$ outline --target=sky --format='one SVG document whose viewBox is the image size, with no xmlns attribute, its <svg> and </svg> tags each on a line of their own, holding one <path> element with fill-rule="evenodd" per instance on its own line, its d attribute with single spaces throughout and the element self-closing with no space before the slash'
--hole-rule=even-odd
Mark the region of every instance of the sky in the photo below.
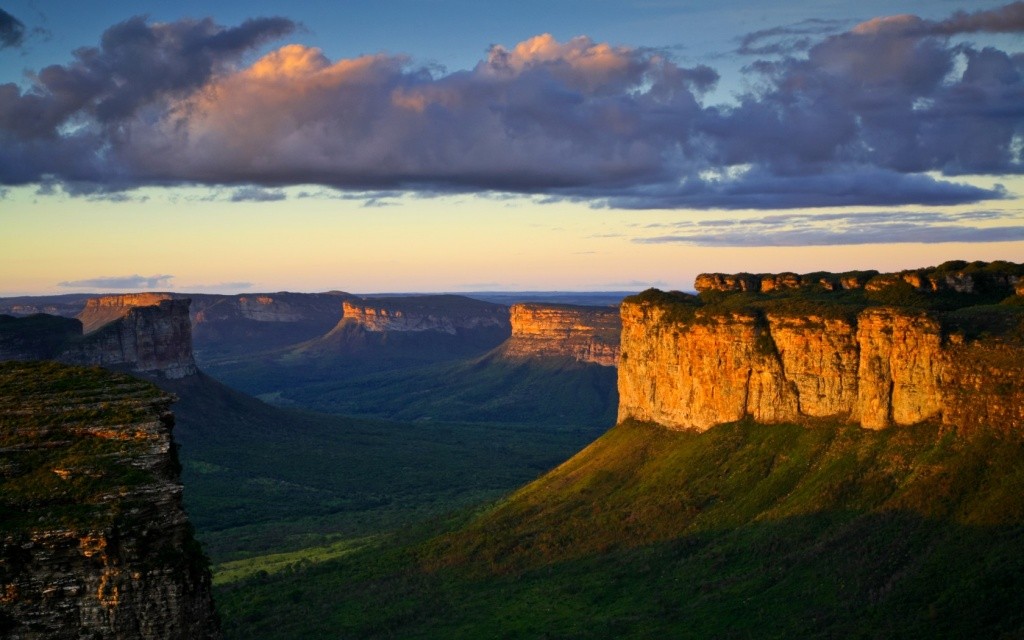
<svg viewBox="0 0 1024 640">
<path fill-rule="evenodd" d="M 460 0 L 238 2 L 0 1 L 0 295 L 144 290 L 205 292 L 312 291 L 388 292 L 690 289 L 697 273 L 916 268 L 953 260 L 1024 260 L 1024 2 L 956 1 L 559 0 L 488 3 Z"/>
</svg>

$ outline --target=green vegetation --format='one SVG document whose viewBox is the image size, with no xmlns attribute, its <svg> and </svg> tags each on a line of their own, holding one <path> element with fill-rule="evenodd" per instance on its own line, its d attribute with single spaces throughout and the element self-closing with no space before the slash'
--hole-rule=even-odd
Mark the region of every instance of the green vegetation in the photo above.
<svg viewBox="0 0 1024 640">
<path fill-rule="evenodd" d="M 366 547 L 378 539 L 375 536 L 362 539 L 342 540 L 318 547 L 309 547 L 295 551 L 271 554 L 222 563 L 212 568 L 215 574 L 214 585 L 227 584 L 257 575 L 262 577 L 284 571 L 295 571 L 311 565 L 342 557 Z"/>
<path fill-rule="evenodd" d="M 127 500 L 111 501 L 109 495 L 126 494 L 130 489 L 154 481 L 152 474 L 133 465 L 133 460 L 148 453 L 152 437 L 136 434 L 136 424 L 155 420 L 158 410 L 153 406 L 170 402 L 155 386 L 97 368 L 71 367 L 50 362 L 1 362 L 0 367 L 0 531 L 15 532 L 40 527 L 66 527 L 87 524 L 93 527 L 112 522 L 128 507 Z"/>
<path fill-rule="evenodd" d="M 275 402 L 292 404 L 317 411 L 411 422 L 447 421 L 566 426 L 603 430 L 615 422 L 617 408 L 616 369 L 569 359 L 530 359 L 513 361 L 490 356 L 469 361 L 410 368 L 405 370 L 364 374 L 286 389 L 275 394 Z"/>
<path fill-rule="evenodd" d="M 620 424 L 566 464 L 480 514 L 470 514 L 412 532 L 388 544 L 312 566 L 239 580 L 217 591 L 229 638 L 359 637 L 460 638 L 501 637 L 1015 637 L 1024 631 L 1024 446 L 1021 441 L 988 437 L 962 438 L 929 425 L 875 432 L 839 425 L 761 425 L 746 422 L 719 426 L 703 434 L 669 431 L 654 425 Z"/>
<path fill-rule="evenodd" d="M 210 556 L 218 563 L 317 547 L 386 532 L 454 510 L 494 499 L 551 469 L 594 439 L 600 430 L 542 425 L 430 422 L 416 425 L 315 414 L 276 408 L 234 391 L 204 375 L 160 383 L 181 398 L 174 407 L 187 509 Z"/>
<path fill-rule="evenodd" d="M 932 313 L 947 333 L 959 332 L 968 339 L 998 336 L 1017 340 L 1024 339 L 1024 297 L 1013 294 L 1012 278 L 1024 278 L 1024 265 L 1000 261 L 990 263 L 982 262 L 951 261 L 938 266 L 892 274 L 879 274 L 873 271 L 864 272 L 792 274 L 788 281 L 800 283 L 794 288 L 782 287 L 768 292 L 707 290 L 696 296 L 678 292 L 665 293 L 654 289 L 626 298 L 627 302 L 652 304 L 665 311 L 664 321 L 671 323 L 697 323 L 732 314 L 747 314 L 761 321 L 767 313 L 805 320 L 814 317 L 855 322 L 858 314 L 867 308 L 883 306 Z M 751 284 L 770 274 L 735 274 L 735 278 L 745 277 Z M 841 288 L 840 281 L 856 280 L 860 286 L 852 289 Z M 956 291 L 967 282 L 971 290 Z M 930 290 L 933 281 L 939 290 Z"/>
</svg>

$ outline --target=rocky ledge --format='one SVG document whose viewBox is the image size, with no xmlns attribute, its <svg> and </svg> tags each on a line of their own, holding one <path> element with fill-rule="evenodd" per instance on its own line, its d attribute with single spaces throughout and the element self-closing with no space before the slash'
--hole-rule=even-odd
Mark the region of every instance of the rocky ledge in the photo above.
<svg viewBox="0 0 1024 640">
<path fill-rule="evenodd" d="M 221 637 L 211 597 L 210 574 L 182 506 L 179 467 L 170 437 L 174 418 L 168 409 L 173 399 L 153 386 L 125 375 L 49 362 L 0 362 L 0 531 L 0 637 L 20 640 L 100 638 L 204 639 Z"/>
</svg>

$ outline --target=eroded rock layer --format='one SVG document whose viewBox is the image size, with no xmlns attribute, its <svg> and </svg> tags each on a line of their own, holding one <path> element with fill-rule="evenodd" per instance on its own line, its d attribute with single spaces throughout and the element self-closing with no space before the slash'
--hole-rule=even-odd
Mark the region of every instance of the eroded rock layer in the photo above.
<svg viewBox="0 0 1024 640">
<path fill-rule="evenodd" d="M 367 331 L 379 333 L 388 332 L 421 332 L 428 331 L 444 333 L 453 335 L 461 331 L 495 328 L 507 328 L 509 324 L 507 307 L 454 295 L 432 295 L 428 296 L 410 296 L 355 300 L 346 300 L 343 304 L 343 317 L 340 323 L 357 325 Z"/>
<path fill-rule="evenodd" d="M 871 430 L 936 420 L 952 428 L 968 431 L 983 429 L 1008 432 L 1024 431 L 1024 306 L 1014 300 L 1018 265 L 1013 265 L 1010 275 L 996 271 L 952 276 L 947 288 L 928 291 L 951 292 L 936 309 L 875 304 L 868 297 L 830 307 L 826 293 L 814 298 L 787 297 L 773 289 L 742 287 L 743 277 L 707 276 L 703 281 L 730 287 L 745 303 L 708 304 L 697 297 L 653 292 L 625 300 L 622 306 L 622 353 L 619 366 L 619 421 L 630 418 L 660 423 L 671 428 L 707 429 L 714 425 L 749 417 L 767 423 L 822 418 L 853 422 Z M 1009 297 L 1000 304 L 969 306 L 979 288 Z M 969 279 L 976 287 L 960 286 Z M 841 291 L 818 286 L 818 291 Z"/>
<path fill-rule="evenodd" d="M 0 362 L 0 560 L 0 636 L 14 640 L 102 638 L 203 639 L 221 636 L 211 597 L 210 575 L 182 506 L 179 468 L 171 441 L 173 417 L 168 408 L 173 399 L 151 385 L 123 375 L 47 362 Z"/>
<path fill-rule="evenodd" d="M 173 379 L 195 374 L 196 366 L 193 354 L 188 300 L 159 299 L 155 304 L 148 306 L 114 305 L 119 315 L 88 334 L 83 335 L 83 321 L 40 314 L 23 318 L 0 316 L 0 360 L 56 360 L 71 364 L 115 367 L 134 372 L 149 373 Z"/>
<path fill-rule="evenodd" d="M 124 317 L 134 308 L 158 305 L 162 301 L 171 299 L 172 295 L 168 293 L 146 293 L 110 295 L 87 299 L 84 309 L 75 316 L 82 323 L 84 333 L 90 333 L 109 323 Z"/>
<path fill-rule="evenodd" d="M 621 322 L 618 309 L 606 307 L 590 307 L 567 305 L 522 303 L 512 305 L 510 312 L 512 336 L 501 348 L 502 355 L 511 358 L 552 357 L 566 357 L 579 361 L 614 367 L 618 362 Z"/>
<path fill-rule="evenodd" d="M 194 374 L 196 369 L 192 351 L 191 328 L 189 317 L 189 300 L 160 300 L 157 305 L 133 307 L 119 320 L 107 324 L 85 337 L 83 341 L 70 347 L 57 358 L 70 363 L 106 366 L 125 365 L 132 371 L 155 373 L 174 379 Z"/>
</svg>

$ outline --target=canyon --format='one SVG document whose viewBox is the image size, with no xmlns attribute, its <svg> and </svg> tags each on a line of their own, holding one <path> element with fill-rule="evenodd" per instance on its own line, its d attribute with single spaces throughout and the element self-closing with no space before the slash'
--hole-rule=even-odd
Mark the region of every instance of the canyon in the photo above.
<svg viewBox="0 0 1024 640">
<path fill-rule="evenodd" d="M 655 422 L 670 428 L 705 430 L 715 425 L 749 417 L 764 423 L 836 419 L 873 430 L 934 420 L 949 428 L 967 432 L 985 430 L 1018 433 L 1024 429 L 1024 391 L 1016 382 L 1024 377 L 1024 345 L 1020 341 L 1021 311 L 1018 289 L 1022 266 L 1008 263 L 968 271 L 953 269 L 882 274 L 704 274 L 696 279 L 702 297 L 712 294 L 712 303 L 695 296 L 651 291 L 626 300 L 622 306 L 622 352 L 619 371 L 619 421 L 634 419 Z M 910 295 L 939 297 L 934 309 L 894 305 L 893 298 Z M 977 324 L 1001 319 L 1005 325 L 978 332 Z M 988 298 L 972 299 L 984 292 Z"/>
</svg>

